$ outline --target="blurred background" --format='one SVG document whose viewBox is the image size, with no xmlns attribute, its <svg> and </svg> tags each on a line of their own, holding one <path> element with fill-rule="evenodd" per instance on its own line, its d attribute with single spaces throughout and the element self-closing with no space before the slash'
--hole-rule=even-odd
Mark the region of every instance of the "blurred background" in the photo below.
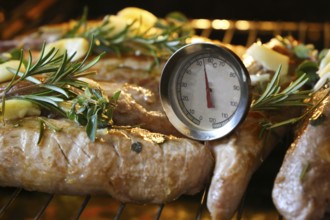
<svg viewBox="0 0 330 220">
<path fill-rule="evenodd" d="M 303 0 L 251 0 L 247 1 L 237 0 L 236 1 L 230 0 L 0 0 L 0 39 L 10 39 L 17 35 L 36 28 L 41 25 L 58 23 L 77 18 L 82 14 L 84 5 L 89 7 L 89 19 L 101 18 L 106 14 L 114 14 L 121 9 L 130 6 L 134 6 L 146 9 L 159 17 L 163 17 L 170 12 L 175 11 L 179 11 L 185 14 L 189 18 L 225 19 L 236 20 L 273 21 L 315 22 L 320 23 L 330 22 L 330 1 L 320 0 L 307 1 Z"/>
</svg>

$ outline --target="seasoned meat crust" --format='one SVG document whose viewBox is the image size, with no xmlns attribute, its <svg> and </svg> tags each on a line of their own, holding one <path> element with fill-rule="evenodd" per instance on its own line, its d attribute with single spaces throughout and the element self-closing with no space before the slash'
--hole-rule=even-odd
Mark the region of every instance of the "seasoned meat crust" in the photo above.
<svg viewBox="0 0 330 220">
<path fill-rule="evenodd" d="M 270 112 L 266 115 L 262 115 L 254 112 L 250 112 L 245 120 L 233 133 L 222 139 L 209 142 L 210 147 L 213 151 L 216 163 L 209 190 L 207 200 L 207 205 L 213 220 L 222 220 L 231 219 L 237 209 L 247 187 L 252 175 L 262 163 L 273 149 L 279 144 L 281 140 L 290 130 L 290 126 L 283 126 L 271 131 L 261 139 L 260 134 L 260 123 L 265 117 L 273 121 L 282 121 L 298 114 L 299 108 L 292 111 L 280 111 Z"/>
<path fill-rule="evenodd" d="M 0 126 L 0 180 L 1 186 L 21 187 L 27 190 L 34 190 L 51 193 L 72 194 L 108 194 L 123 202 L 150 203 L 163 203 L 171 201 L 183 194 L 194 194 L 202 190 L 208 182 L 214 165 L 214 159 L 208 148 L 197 142 L 156 133 L 151 133 L 146 130 L 137 128 L 129 129 L 120 128 L 100 131 L 97 139 L 94 143 L 89 140 L 83 127 L 78 126 L 70 120 L 46 120 L 62 129 L 56 132 L 46 128 L 38 145 L 38 138 L 40 134 L 38 118 L 31 117 Z"/>
<path fill-rule="evenodd" d="M 318 114 L 322 113 L 325 120 L 316 125 L 314 125 L 307 119 L 301 128 L 295 141 L 288 150 L 281 168 L 276 178 L 272 194 L 274 203 L 280 213 L 288 220 L 298 220 L 323 219 L 325 213 L 330 211 L 330 122 L 330 97 L 327 97 L 325 101 L 313 112 Z M 326 94 L 324 90 L 315 95 L 316 100 L 322 97 Z"/>
<path fill-rule="evenodd" d="M 182 137 L 183 135 L 177 131 L 175 127 L 170 123 L 163 110 L 159 99 L 157 95 L 149 90 L 136 85 L 128 84 L 113 83 L 103 82 L 99 82 L 99 84 L 106 94 L 111 97 L 116 91 L 121 91 L 120 97 L 117 102 L 117 107 L 115 108 L 113 118 L 114 124 L 122 126 L 140 127 L 147 130 L 168 135 L 173 135 L 178 137 Z"/>
</svg>

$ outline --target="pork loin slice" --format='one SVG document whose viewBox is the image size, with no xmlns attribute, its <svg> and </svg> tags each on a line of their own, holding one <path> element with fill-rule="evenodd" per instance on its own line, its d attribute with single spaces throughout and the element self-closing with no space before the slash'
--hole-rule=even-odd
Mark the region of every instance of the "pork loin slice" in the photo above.
<svg viewBox="0 0 330 220">
<path fill-rule="evenodd" d="M 97 74 L 89 76 L 93 79 L 97 81 L 102 81 L 120 83 L 127 83 L 137 85 L 142 87 L 148 89 L 156 94 L 158 94 L 159 87 L 160 73 L 163 67 L 163 62 L 159 66 L 155 65 L 155 61 L 152 57 L 140 56 L 131 56 L 127 55 L 122 57 L 110 56 L 105 57 L 99 61 L 96 65 L 91 68 L 94 70 L 96 70 Z"/>
<path fill-rule="evenodd" d="M 176 129 L 170 122 L 166 116 L 163 109 L 161 108 L 161 104 L 159 99 L 154 93 L 149 90 L 135 85 L 127 84 L 123 84 L 103 82 L 98 82 L 107 95 L 111 96 L 117 91 L 122 91 L 117 102 L 117 106 L 114 111 L 113 118 L 114 124 L 123 126 L 140 127 L 147 130 L 158 133 L 169 135 L 173 135 L 179 137 L 184 136 L 179 132 Z"/>
<path fill-rule="evenodd" d="M 288 220 L 296 220 L 323 219 L 325 213 L 330 211 L 330 97 L 327 97 L 319 107 L 315 110 L 314 114 L 322 114 L 320 123 L 314 124 L 308 118 L 303 124 L 298 134 L 296 139 L 287 152 L 280 170 L 276 178 L 272 194 L 273 201 L 279 212 Z M 315 100 L 324 97 L 326 90 L 315 94 Z"/>
<path fill-rule="evenodd" d="M 39 131 L 40 124 L 38 118 L 32 117 L 13 122 L 0 125 L 0 186 L 22 187 L 27 190 L 65 194 L 108 194 L 123 202 L 150 203 L 163 203 L 171 201 L 183 194 L 194 194 L 202 190 L 208 182 L 214 165 L 214 159 L 208 148 L 198 142 L 150 132 L 138 128 L 128 129 L 120 128 L 100 131 L 95 142 L 89 140 L 83 127 L 77 126 L 74 122 L 65 119 L 59 120 L 46 119 L 51 123 L 60 128 L 60 131 L 53 131 L 49 129 L 45 129 L 40 143 L 38 144 Z"/>
<path fill-rule="evenodd" d="M 250 112 L 244 122 L 232 133 L 225 138 L 218 140 L 209 142 L 210 147 L 213 151 L 216 163 L 209 190 L 207 198 L 207 207 L 210 212 L 212 219 L 217 220 L 219 219 L 224 220 L 231 219 L 235 213 L 245 192 L 249 182 L 252 176 L 256 170 L 262 163 L 270 153 L 281 141 L 290 129 L 290 126 L 283 126 L 271 131 L 266 135 L 260 138 L 261 121 L 267 118 L 271 121 L 281 121 L 297 115 L 300 111 L 298 108 L 288 111 L 279 111 L 269 112 L 264 115 L 254 112 Z"/>
</svg>

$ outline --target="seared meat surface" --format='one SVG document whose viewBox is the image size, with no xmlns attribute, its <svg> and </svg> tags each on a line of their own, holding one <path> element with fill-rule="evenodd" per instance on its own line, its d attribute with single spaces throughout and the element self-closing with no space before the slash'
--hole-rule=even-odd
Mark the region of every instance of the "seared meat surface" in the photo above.
<svg viewBox="0 0 330 220">
<path fill-rule="evenodd" d="M 158 95 L 159 85 L 159 78 L 162 67 L 162 63 L 160 66 L 155 65 L 155 60 L 149 57 L 141 56 L 131 56 L 119 57 L 109 56 L 102 59 L 93 67 L 97 72 L 97 74 L 91 77 L 97 81 L 102 81 L 120 83 L 125 83 L 137 85 L 149 90 L 154 93 Z"/>
<path fill-rule="evenodd" d="M 95 142 L 89 140 L 83 127 L 78 126 L 73 122 L 65 119 L 59 120 L 46 119 L 61 130 L 56 132 L 46 128 L 38 145 L 38 140 L 40 133 L 38 118 L 30 117 L 0 126 L 0 180 L 1 186 L 8 186 L 21 187 L 28 190 L 34 190 L 53 193 L 76 194 L 109 194 L 122 202 L 155 203 L 162 203 L 171 201 L 183 194 L 194 194 L 203 189 L 208 182 L 214 163 L 213 157 L 209 149 L 197 142 L 156 133 L 152 133 L 138 128 L 129 129 L 121 128 L 100 131 Z"/>
<path fill-rule="evenodd" d="M 182 136 L 174 127 L 169 121 L 166 116 L 162 108 L 158 95 L 149 90 L 136 85 L 116 83 L 99 82 L 99 84 L 105 92 L 109 96 L 113 95 L 116 91 L 121 91 L 121 94 L 117 102 L 117 106 L 114 111 L 113 120 L 116 125 L 126 126 L 139 127 L 155 132 L 166 134 L 171 134 L 177 136 Z"/>
<path fill-rule="evenodd" d="M 285 126 L 272 130 L 267 134 L 260 138 L 260 123 L 266 116 L 258 113 L 250 112 L 244 122 L 231 134 L 225 138 L 208 143 L 214 154 L 216 163 L 207 198 L 207 206 L 213 219 L 231 219 L 239 205 L 242 199 L 252 175 L 262 163 L 273 149 L 277 146 L 290 129 L 291 126 Z M 298 114 L 299 110 L 295 109 L 289 113 L 283 114 L 283 112 L 269 112 L 266 118 L 276 121 L 280 121 Z"/>
<path fill-rule="evenodd" d="M 330 122 L 330 97 L 327 97 L 319 107 L 315 110 L 314 114 L 321 115 L 318 124 L 308 119 L 302 125 L 295 141 L 291 146 L 286 155 L 284 161 L 276 179 L 272 195 L 274 203 L 281 214 L 288 220 L 296 220 L 323 219 L 325 213 L 330 211 Z M 326 90 L 315 94 L 315 99 L 320 99 L 326 94 Z"/>
</svg>

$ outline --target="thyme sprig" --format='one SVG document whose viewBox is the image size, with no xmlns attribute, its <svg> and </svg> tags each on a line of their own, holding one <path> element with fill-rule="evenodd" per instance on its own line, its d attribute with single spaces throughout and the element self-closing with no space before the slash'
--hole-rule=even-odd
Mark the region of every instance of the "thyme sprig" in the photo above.
<svg viewBox="0 0 330 220">
<path fill-rule="evenodd" d="M 115 103 L 120 94 L 115 94 L 111 101 L 103 94 L 100 88 L 92 88 L 85 82 L 79 78 L 85 76 L 96 73 L 88 70 L 99 61 L 103 55 L 103 53 L 99 55 L 87 62 L 87 60 L 92 50 L 92 43 L 83 61 L 71 62 L 74 54 L 70 57 L 65 53 L 59 56 L 57 55 L 58 51 L 54 47 L 46 53 L 44 44 L 42 48 L 38 59 L 34 63 L 31 51 L 30 50 L 25 71 L 21 71 L 21 67 L 23 62 L 23 50 L 21 50 L 20 62 L 17 69 L 7 68 L 14 76 L 1 93 L 2 99 L 2 110 L 1 114 L 4 115 L 5 109 L 5 101 L 11 99 L 21 99 L 28 100 L 36 104 L 45 110 L 62 115 L 74 120 L 79 124 L 85 126 L 88 137 L 94 142 L 97 128 L 102 128 L 111 126 L 112 120 L 112 114 Z M 63 108 L 63 103 L 74 103 L 70 110 Z M 16 85 L 20 89 L 13 89 Z M 23 88 L 18 86 L 24 84 Z M 82 118 L 86 120 L 77 120 Z"/>
<path fill-rule="evenodd" d="M 68 118 L 75 121 L 81 125 L 86 126 L 86 130 L 88 135 L 91 140 L 95 140 L 96 136 L 96 130 L 99 128 L 106 128 L 112 125 L 112 117 L 114 108 L 116 107 L 115 104 L 119 97 L 120 91 L 115 93 L 111 98 L 111 102 L 104 94 L 103 95 L 101 90 L 96 89 L 92 88 L 86 88 L 83 94 L 76 96 L 71 102 L 72 106 L 68 113 Z"/>
</svg>

